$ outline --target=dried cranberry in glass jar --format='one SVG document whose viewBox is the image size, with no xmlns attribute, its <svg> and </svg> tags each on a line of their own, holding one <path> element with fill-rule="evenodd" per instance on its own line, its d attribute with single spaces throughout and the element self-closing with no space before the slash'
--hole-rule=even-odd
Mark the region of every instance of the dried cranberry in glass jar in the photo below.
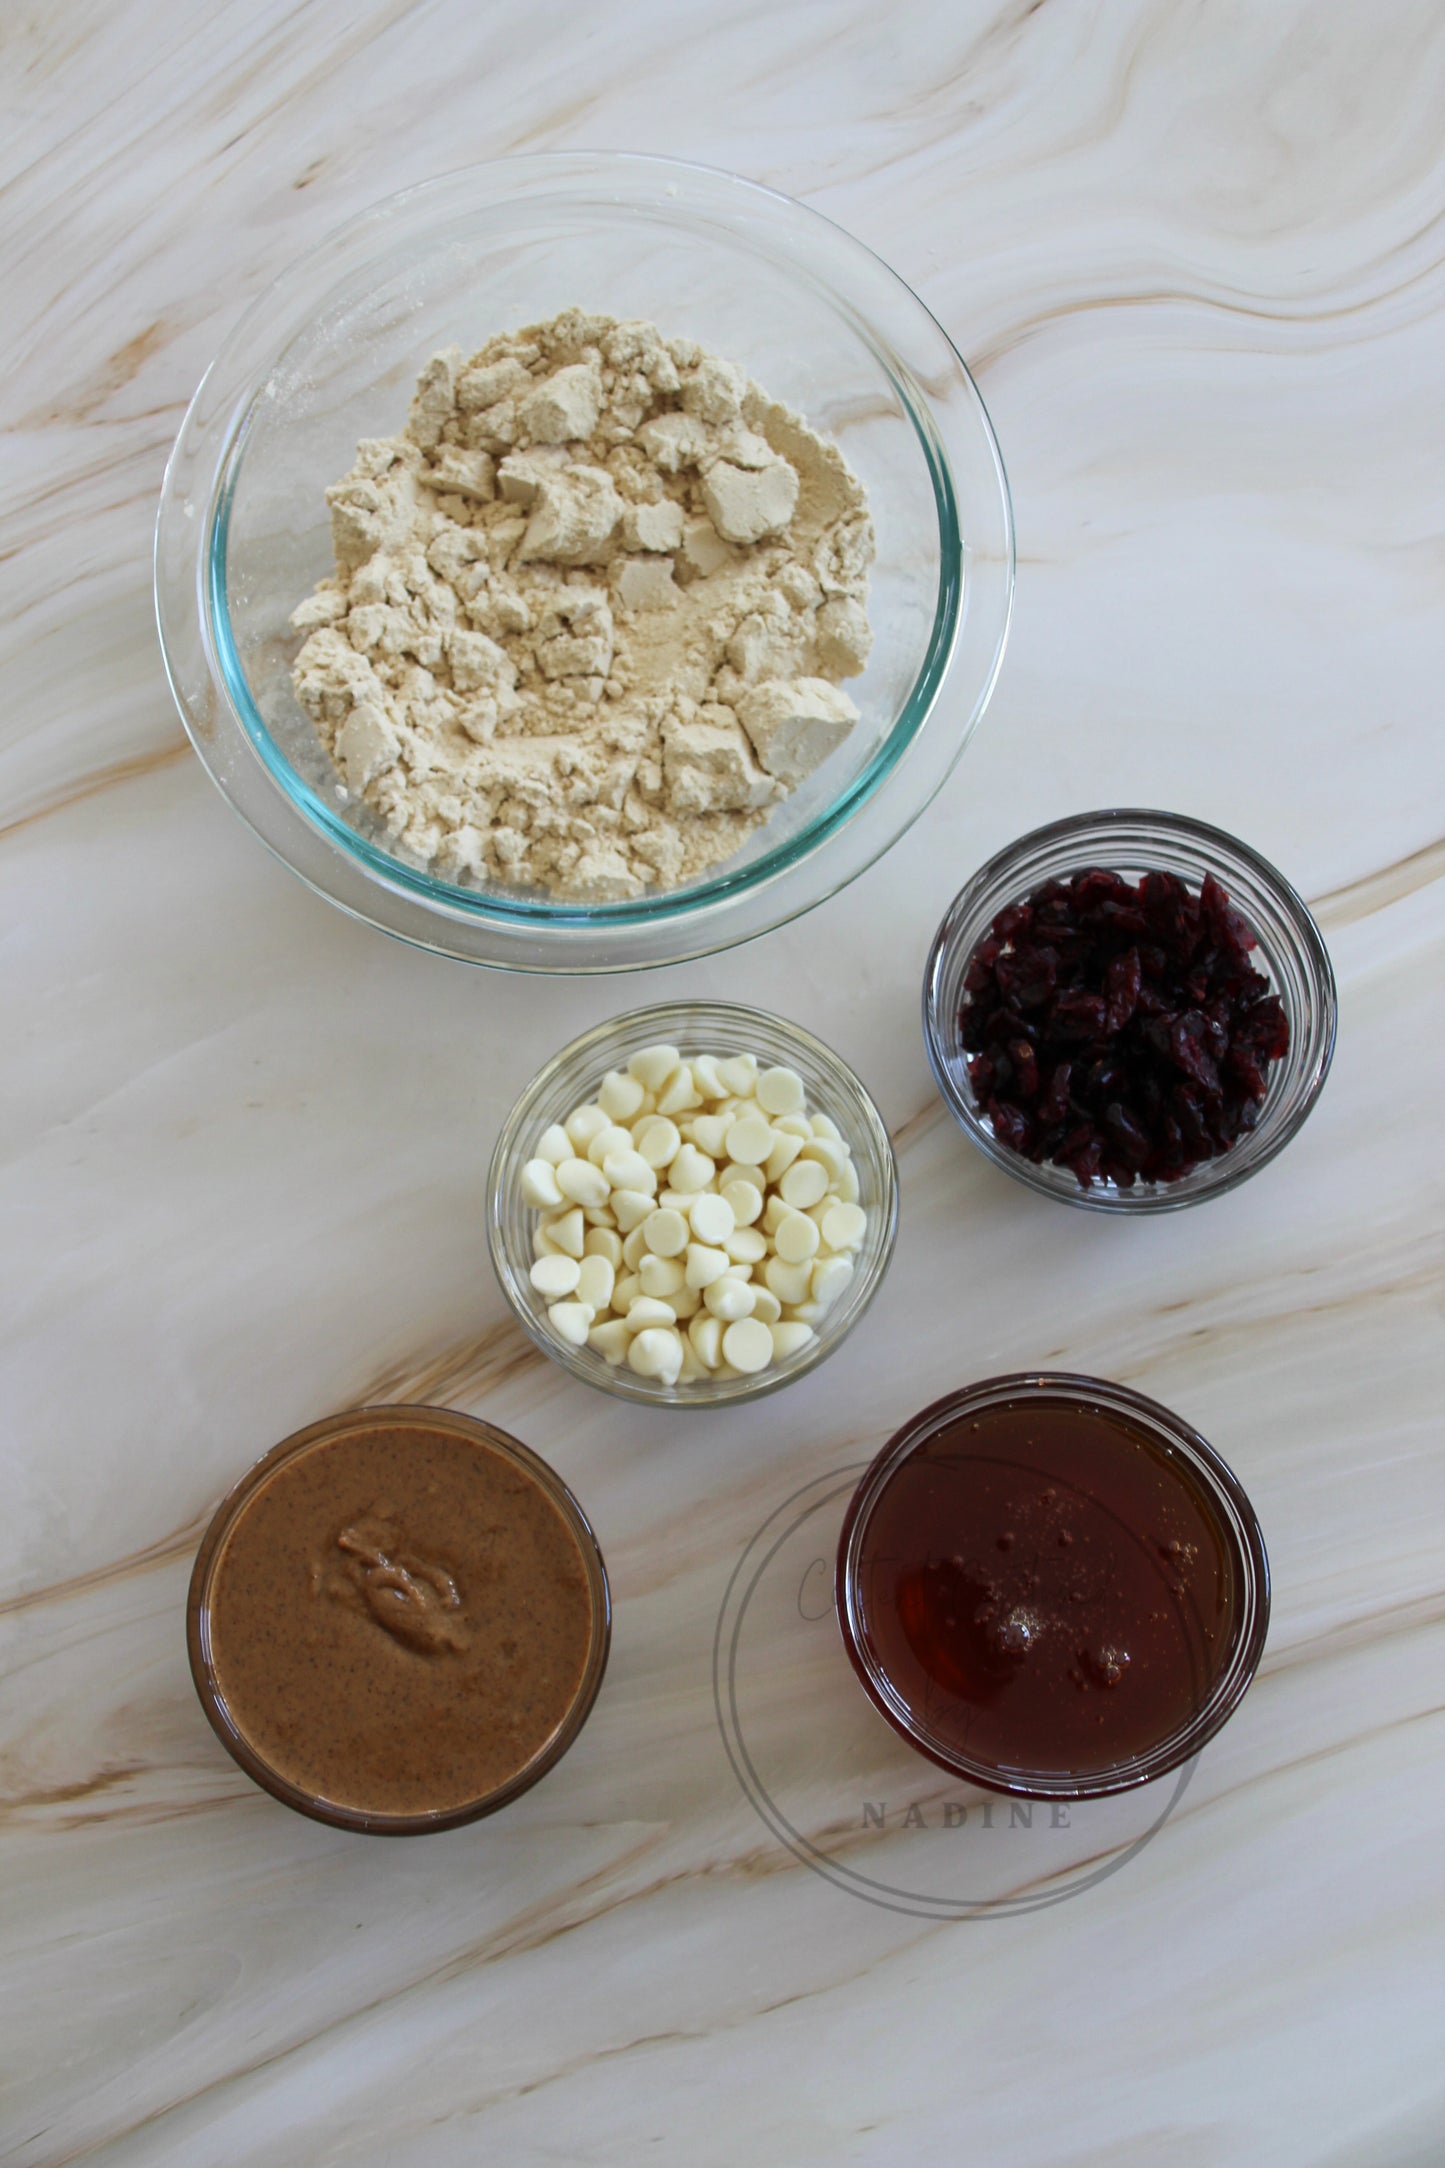
<svg viewBox="0 0 1445 2168">
<path fill-rule="evenodd" d="M 1148 872 L 1136 884 L 1118 872 L 1090 867 L 1065 880 L 1056 878 L 998 913 L 967 965 L 960 1025 L 973 1090 L 999 1141 L 1036 1163 L 1047 1160 L 1070 1168 L 1081 1185 L 1176 1181 L 1254 1128 L 1268 1088 L 1270 1066 L 1288 1051 L 1289 1027 L 1282 1002 L 1250 960 L 1257 937 L 1211 874 L 1197 891 L 1169 872 Z"/>
</svg>

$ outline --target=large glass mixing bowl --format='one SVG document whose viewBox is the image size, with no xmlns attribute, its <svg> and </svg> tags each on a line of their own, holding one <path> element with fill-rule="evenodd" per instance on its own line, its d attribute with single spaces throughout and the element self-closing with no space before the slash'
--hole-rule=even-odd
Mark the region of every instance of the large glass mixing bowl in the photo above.
<svg viewBox="0 0 1445 2168">
<path fill-rule="evenodd" d="M 285 272 L 235 328 L 195 394 L 167 469 L 155 542 L 157 612 L 170 683 L 197 752 L 227 799 L 272 850 L 314 888 L 357 917 L 435 951 L 502 968 L 571 973 L 636 968 L 702 955 L 769 930 L 832 894 L 886 851 L 927 805 L 961 754 L 990 697 L 1006 641 L 1013 585 L 1013 532 L 1005 472 L 982 400 L 957 351 L 921 302 L 879 259 L 828 220 L 784 197 L 723 172 L 633 155 L 564 153 L 507 159 L 422 184 L 373 207 Z M 876 639 L 866 672 L 849 684 L 862 716 L 845 742 L 734 856 L 689 884 L 625 901 L 584 904 L 502 884 L 443 879 L 405 856 L 341 781 L 291 687 L 292 610 L 333 567 L 325 488 L 350 469 L 358 440 L 399 430 L 421 365 L 444 345 L 473 351 L 494 335 L 576 305 L 654 322 L 738 362 L 765 391 L 837 441 L 867 491 L 878 541 L 867 606 Z"/>
</svg>

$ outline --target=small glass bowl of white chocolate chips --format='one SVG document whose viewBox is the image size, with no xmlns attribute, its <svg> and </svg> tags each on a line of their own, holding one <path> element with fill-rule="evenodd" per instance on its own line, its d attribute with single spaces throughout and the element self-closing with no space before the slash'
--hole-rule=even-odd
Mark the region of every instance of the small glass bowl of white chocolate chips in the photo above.
<svg viewBox="0 0 1445 2168">
<path fill-rule="evenodd" d="M 492 1163 L 489 1234 L 498 1276 L 515 1312 L 538 1345 L 580 1378 L 627 1398 L 679 1405 L 716 1404 L 757 1396 L 795 1379 L 832 1351 L 862 1314 L 885 1272 L 897 1227 L 896 1172 L 886 1129 L 863 1085 L 832 1051 L 801 1028 L 763 1012 L 721 1003 L 674 1003 L 632 1013 L 593 1030 L 564 1050 L 534 1081 L 511 1112 Z"/>
</svg>

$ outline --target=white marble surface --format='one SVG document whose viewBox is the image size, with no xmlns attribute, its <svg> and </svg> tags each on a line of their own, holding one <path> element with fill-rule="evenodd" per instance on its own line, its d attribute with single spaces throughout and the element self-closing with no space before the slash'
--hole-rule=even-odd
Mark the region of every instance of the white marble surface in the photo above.
<svg viewBox="0 0 1445 2168">
<path fill-rule="evenodd" d="M 903 2163 L 946 2148 L 1038 2168 L 1421 2168 L 1445 2154 L 1439 2067 L 1440 1168 L 1441 984 L 1442 16 L 1431 0 L 1181 0 L 629 5 L 56 0 L 0 18 L 3 499 L 0 520 L 0 945 L 3 991 L 0 1624 L 0 2157 L 20 2168 L 502 2162 Z M 999 694 L 973 750 L 905 848 L 821 912 L 745 952 L 639 981 L 509 982 L 408 952 L 343 919 L 269 861 L 211 791 L 170 709 L 150 621 L 150 525 L 166 449 L 199 373 L 248 296 L 355 207 L 425 173 L 518 148 L 643 147 L 727 165 L 796 193 L 854 229 L 915 283 L 979 371 L 1015 487 L 1020 553 L 1017 623 Z M 968 1375 L 1045 1362 L 1113 1374 L 1175 1405 L 1234 1462 L 1261 1510 L 1276 1573 L 1274 1625 L 1260 1680 L 1148 1850 L 1098 1887 L 1041 1912 L 942 1924 L 866 1906 L 795 1863 L 741 1797 L 713 1722 L 711 1635 L 740 1548 L 790 1491 L 871 1451 L 903 1414 Z M 393 1846 L 312 1828 L 249 1787 L 206 1730 L 188 1683 L 180 1626 L 190 1552 L 218 1493 L 274 1437 L 334 1407 L 387 1394 L 482 1410 L 552 1456 L 594 1513 L 618 1597 L 612 1671 L 580 1746 L 540 1789 L 493 1824 Z M 898 1135 L 905 1215 L 894 1272 L 871 1320 L 818 1376 L 751 1415 L 678 1425 L 586 1393 L 538 1358 L 504 1316 L 481 1239 L 482 1169 L 505 1105 L 539 1060 L 590 1019 L 681 988 L 763 1000 L 816 1027 L 861 1067 Z M 1121 1227 L 1035 1201 L 974 1156 L 936 1109 L 914 1022 L 921 957 L 941 907 L 982 855 L 1041 818 L 1117 799 L 1180 806 L 1245 834 L 1315 900 L 1342 982 L 1342 1044 L 1328 1092 L 1288 1155 L 1236 1196 L 1158 1225 Z M 861 1798 L 928 1790 L 836 1665 L 800 1669 L 783 1629 L 755 1716 L 807 1748 L 788 1780 L 849 1845 Z M 1117 1841 L 1100 1809 L 1067 1838 L 1070 1866 Z M 993 1893 L 1036 1871 L 1002 1839 L 987 1863 Z M 869 1866 L 905 1871 L 911 1837 L 884 1830 Z"/>
</svg>

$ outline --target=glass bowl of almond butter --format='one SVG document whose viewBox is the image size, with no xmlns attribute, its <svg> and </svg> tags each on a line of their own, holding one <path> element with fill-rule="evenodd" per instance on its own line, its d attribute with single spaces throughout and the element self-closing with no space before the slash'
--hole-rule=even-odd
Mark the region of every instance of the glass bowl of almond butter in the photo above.
<svg viewBox="0 0 1445 2168">
<path fill-rule="evenodd" d="M 795 1382 L 833 1354 L 870 1305 L 891 1260 L 899 1214 L 896 1169 L 886 1126 L 862 1082 L 834 1051 L 799 1025 L 760 1010 L 717 1001 L 663 1003 L 615 1018 L 574 1040 L 537 1074 L 515 1103 L 494 1150 L 488 1192 L 488 1235 L 494 1266 L 513 1313 L 537 1346 L 578 1379 L 623 1398 L 681 1409 L 733 1405 Z"/>
<path fill-rule="evenodd" d="M 965 748 L 992 694 L 1008 632 L 1015 556 L 1007 483 L 991 424 L 965 364 L 926 307 L 884 263 L 827 219 L 776 193 L 713 169 L 624 154 L 564 153 L 513 158 L 427 182 L 368 210 L 287 271 L 240 321 L 196 392 L 168 467 L 156 534 L 156 603 L 169 681 L 197 752 L 232 807 L 299 877 L 351 914 L 422 947 L 495 967 L 570 973 L 639 968 L 706 954 L 771 929 L 830 896 L 891 846 L 929 802 Z"/>
</svg>

